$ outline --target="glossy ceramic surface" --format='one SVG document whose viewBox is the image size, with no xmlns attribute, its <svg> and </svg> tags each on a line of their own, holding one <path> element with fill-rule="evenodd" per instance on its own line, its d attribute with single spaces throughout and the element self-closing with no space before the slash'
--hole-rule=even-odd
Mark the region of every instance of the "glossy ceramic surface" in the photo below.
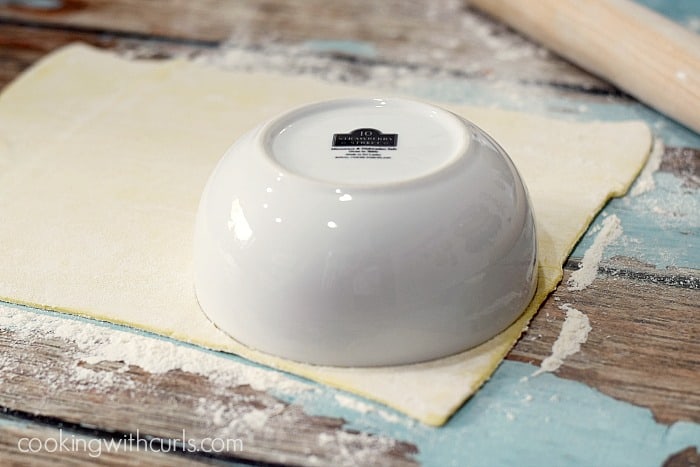
<svg viewBox="0 0 700 467">
<path fill-rule="evenodd" d="M 241 342 L 262 351 L 305 362 L 330 365 L 387 365 L 417 362 L 450 355 L 486 341 L 511 324 L 524 309 L 534 293 L 536 278 L 536 245 L 534 221 L 525 187 L 507 154 L 483 131 L 453 114 L 430 105 L 401 99 L 352 99 L 317 103 L 289 112 L 245 134 L 226 153 L 208 180 L 200 203 L 195 236 L 195 288 L 201 308 L 218 327 Z"/>
</svg>

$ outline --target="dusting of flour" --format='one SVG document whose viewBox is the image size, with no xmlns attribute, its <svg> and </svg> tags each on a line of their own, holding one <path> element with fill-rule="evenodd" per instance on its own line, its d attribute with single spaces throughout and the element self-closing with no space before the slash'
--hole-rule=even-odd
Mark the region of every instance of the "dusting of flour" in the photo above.
<svg viewBox="0 0 700 467">
<path fill-rule="evenodd" d="M 590 285 L 595 279 L 600 261 L 601 261 L 604 248 L 610 244 L 620 236 L 623 232 L 620 220 L 616 215 L 610 215 L 604 219 L 601 227 L 594 240 L 592 245 L 585 252 L 579 269 L 573 272 L 567 282 L 571 291 L 579 291 L 584 289 Z"/>
<path fill-rule="evenodd" d="M 318 391 L 317 387 L 275 371 L 245 364 L 227 356 L 161 338 L 121 330 L 84 320 L 14 307 L 0 304 L 0 333 L 11 332 L 13 340 L 30 345 L 35 342 L 57 339 L 63 341 L 60 346 L 67 360 L 61 363 L 61 368 L 36 368 L 36 376 L 52 387 L 76 386 L 82 390 L 93 392 L 107 392 L 116 387 L 123 389 L 138 389 L 138 385 L 148 384 L 137 378 L 131 378 L 131 366 L 139 367 L 152 374 L 161 374 L 177 370 L 205 376 L 211 385 L 208 396 L 195 401 L 194 412 L 205 425 L 206 435 L 212 438 L 231 439 L 243 437 L 249 442 L 268 432 L 268 424 L 309 425 L 308 416 L 298 409 L 292 409 L 275 397 L 260 397 L 255 404 L 250 404 L 250 395 L 246 390 L 236 391 L 233 387 L 246 386 L 271 393 L 310 398 Z M 306 459 L 310 465 L 375 465 L 382 457 L 396 448 L 397 441 L 390 437 L 337 429 L 330 431 L 326 429 L 318 434 L 318 443 L 329 442 L 324 451 L 324 458 Z M 339 394 L 335 399 L 344 406 L 361 413 L 373 412 L 392 422 L 400 422 L 401 418 L 367 403 Z M 21 371 L 21 354 L 14 352 L 0 354 L 0 379 L 12 377 L 13 373 Z M 105 370 L 101 362 L 117 363 L 120 367 Z"/>
<path fill-rule="evenodd" d="M 312 385 L 289 377 L 281 373 L 241 363 L 222 355 L 173 342 L 165 339 L 149 337 L 105 326 L 97 325 L 81 320 L 61 317 L 0 305 L 0 328 L 13 331 L 16 337 L 26 340 L 43 336 L 52 336 L 73 344 L 74 364 L 68 377 L 73 381 L 80 380 L 94 389 L 106 389 L 114 383 L 114 372 L 94 370 L 81 364 L 93 365 L 103 361 L 122 362 L 122 367 L 116 373 L 125 373 L 132 364 L 152 374 L 161 374 L 175 369 L 205 376 L 213 383 L 222 387 L 234 385 L 248 385 L 256 390 L 265 391 L 272 389 L 290 393 L 313 390 Z"/>
<path fill-rule="evenodd" d="M 108 392 L 116 388 L 145 390 L 139 385 L 148 384 L 137 378 L 132 378 L 131 366 L 138 367 L 152 374 L 161 374 L 176 370 L 205 376 L 211 385 L 208 396 L 195 401 L 194 412 L 205 425 L 207 437 L 229 439 L 244 437 L 250 442 L 274 429 L 269 424 L 309 425 L 308 416 L 298 409 L 291 409 L 274 394 L 291 396 L 295 399 L 311 399 L 319 391 L 316 385 L 295 379 L 279 372 L 243 363 L 226 355 L 156 337 L 126 331 L 84 320 L 0 304 L 0 333 L 11 331 L 13 340 L 29 344 L 58 338 L 64 342 L 59 345 L 67 359 L 58 371 L 54 368 L 38 368 L 35 376 L 53 387 L 76 386 L 82 390 L 92 392 Z M 329 443 L 324 449 L 325 458 L 305 459 L 312 465 L 375 465 L 382 457 L 396 448 L 397 441 L 390 437 L 337 429 L 330 430 L 319 424 L 318 443 Z M 372 413 L 391 423 L 405 424 L 414 422 L 352 397 L 340 394 L 334 398 L 340 405 L 362 414 Z M 15 352 L 0 354 L 0 380 L 20 371 L 22 355 Z M 240 386 L 245 386 L 274 395 L 257 398 L 255 404 L 250 404 L 250 392 L 231 390 Z M 118 367 L 106 370 L 101 362 L 117 363 Z"/>
<path fill-rule="evenodd" d="M 588 335 L 591 330 L 590 322 L 587 316 L 580 311 L 574 308 L 569 304 L 563 304 L 558 307 L 566 312 L 566 317 L 559 335 L 552 347 L 552 354 L 543 360 L 539 369 L 534 372 L 532 376 L 536 376 L 545 372 L 552 372 L 557 370 L 563 363 L 564 359 L 578 352 L 582 344 L 586 342 Z"/>
<path fill-rule="evenodd" d="M 663 143 L 660 139 L 656 139 L 652 151 L 646 164 L 639 176 L 635 184 L 630 191 L 631 196 L 638 196 L 654 189 L 655 187 L 655 182 L 652 175 L 660 168 L 665 147 Z"/>
</svg>

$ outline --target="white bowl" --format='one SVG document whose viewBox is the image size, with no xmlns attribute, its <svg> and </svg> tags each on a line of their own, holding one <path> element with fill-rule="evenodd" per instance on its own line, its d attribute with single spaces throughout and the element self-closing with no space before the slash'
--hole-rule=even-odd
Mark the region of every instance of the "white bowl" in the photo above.
<svg viewBox="0 0 700 467">
<path fill-rule="evenodd" d="M 507 327 L 521 314 L 534 293 L 536 281 L 536 244 L 534 222 L 526 190 L 508 155 L 481 129 L 449 112 L 428 104 L 400 99 L 347 99 L 316 103 L 285 113 L 242 136 L 225 154 L 208 181 L 200 203 L 195 234 L 195 288 L 201 308 L 218 327 L 242 343 L 265 352 L 308 363 L 343 366 L 367 366 L 412 363 L 450 355 L 482 343 Z"/>
</svg>

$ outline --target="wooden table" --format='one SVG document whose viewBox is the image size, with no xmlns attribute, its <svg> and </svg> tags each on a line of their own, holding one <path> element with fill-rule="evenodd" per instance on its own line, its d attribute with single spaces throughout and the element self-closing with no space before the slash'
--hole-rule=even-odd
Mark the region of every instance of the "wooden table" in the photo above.
<svg viewBox="0 0 700 467">
<path fill-rule="evenodd" d="M 23 310 L 35 319 L 22 328 L 0 327 L 0 464 L 108 463 L 160 465 L 184 465 L 233 462 L 316 465 L 574 465 L 699 465 L 700 433 L 700 136 L 645 108 L 620 91 L 561 60 L 457 1 L 267 1 L 12 0 L 0 3 L 0 88 L 52 49 L 77 40 L 140 57 L 205 56 L 235 68 L 315 74 L 329 80 L 392 87 L 421 96 L 531 111 L 569 119 L 644 119 L 666 146 L 651 191 L 611 202 L 604 211 L 619 216 L 625 234 L 606 249 L 594 284 L 577 293 L 562 286 L 551 296 L 490 382 L 443 428 L 429 428 L 378 405 L 238 360 L 160 339 L 160 350 L 215 363 L 228 372 L 228 380 L 175 367 L 169 371 L 148 371 L 148 364 L 118 359 L 94 361 L 69 337 L 53 331 L 69 318 L 54 314 Z M 568 302 L 587 315 L 593 328 L 586 343 L 553 375 L 528 377 L 549 353 L 565 319 L 561 305 Z M 692 28 L 700 28 L 700 5 L 696 2 L 645 2 Z M 134 345 L 155 340 L 152 336 L 85 320 L 82 327 L 105 341 L 124 331 Z M 154 449 L 89 450 L 105 440 L 126 439 L 130 436 L 158 442 Z M 575 270 L 602 220 L 600 215 L 566 263 L 565 279 Z M 192 438 L 206 448 L 195 452 L 177 448 L 175 440 Z M 73 450 L 47 440 L 83 441 Z M 225 439 L 240 441 L 222 453 L 219 444 Z"/>
</svg>

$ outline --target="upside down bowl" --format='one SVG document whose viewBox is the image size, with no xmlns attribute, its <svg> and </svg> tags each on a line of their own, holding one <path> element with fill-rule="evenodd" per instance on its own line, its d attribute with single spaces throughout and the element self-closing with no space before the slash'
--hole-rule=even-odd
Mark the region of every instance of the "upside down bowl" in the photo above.
<svg viewBox="0 0 700 467">
<path fill-rule="evenodd" d="M 326 101 L 297 108 L 260 125 L 237 140 L 216 166 L 204 189 L 197 214 L 194 244 L 195 290 L 201 308 L 214 324 L 239 342 L 261 351 L 305 363 L 341 366 L 374 366 L 414 363 L 451 355 L 481 344 L 502 331 L 519 316 L 532 298 L 536 285 L 537 251 L 533 213 L 525 186 L 508 155 L 490 136 L 473 124 L 439 107 L 411 100 L 358 98 Z"/>
</svg>

